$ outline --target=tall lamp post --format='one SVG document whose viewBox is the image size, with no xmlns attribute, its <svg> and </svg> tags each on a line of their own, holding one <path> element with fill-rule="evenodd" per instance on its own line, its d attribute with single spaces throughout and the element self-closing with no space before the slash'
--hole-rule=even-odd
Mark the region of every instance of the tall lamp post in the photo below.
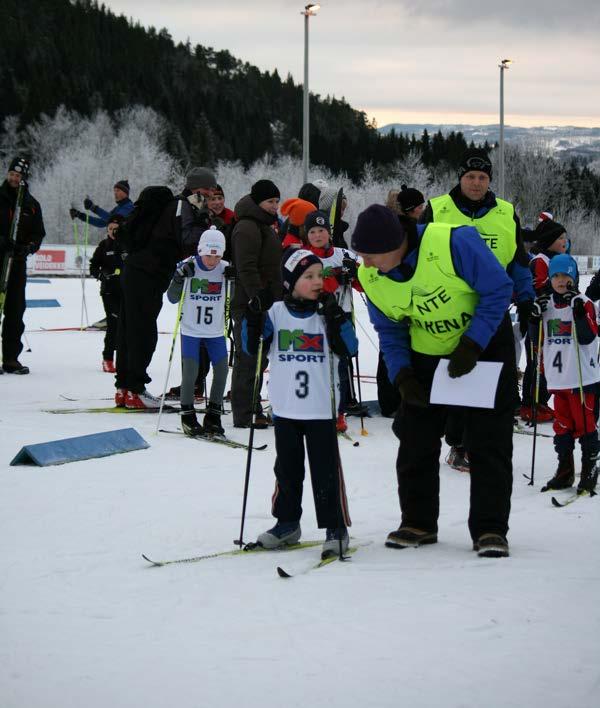
<svg viewBox="0 0 600 708">
<path fill-rule="evenodd" d="M 504 73 L 509 67 L 512 62 L 512 59 L 503 59 L 499 65 L 500 73 L 500 120 L 499 159 L 499 195 L 503 200 L 505 197 L 505 171 L 504 148 Z"/>
<path fill-rule="evenodd" d="M 316 15 L 320 8 L 320 4 L 307 4 L 301 14 L 304 15 L 304 74 L 303 97 L 303 142 L 302 140 L 303 180 L 305 184 L 308 180 L 309 158 L 309 17 Z"/>
</svg>

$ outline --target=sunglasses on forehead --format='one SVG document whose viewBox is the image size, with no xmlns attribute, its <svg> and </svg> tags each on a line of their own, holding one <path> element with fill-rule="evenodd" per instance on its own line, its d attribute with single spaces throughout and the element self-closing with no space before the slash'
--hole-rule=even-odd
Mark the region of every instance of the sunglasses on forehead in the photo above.
<svg viewBox="0 0 600 708">
<path fill-rule="evenodd" d="M 486 159 L 478 157 L 473 157 L 468 159 L 465 163 L 467 167 L 471 169 L 480 170 L 484 168 L 489 168 L 492 164 Z"/>
</svg>

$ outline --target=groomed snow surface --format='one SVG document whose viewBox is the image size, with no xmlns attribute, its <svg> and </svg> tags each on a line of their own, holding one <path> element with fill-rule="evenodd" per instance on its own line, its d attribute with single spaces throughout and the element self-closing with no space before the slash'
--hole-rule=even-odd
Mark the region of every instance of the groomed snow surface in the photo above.
<svg viewBox="0 0 600 708">
<path fill-rule="evenodd" d="M 400 523 L 395 470 L 397 445 L 387 418 L 368 419 L 368 437 L 361 437 L 358 419 L 350 418 L 350 432 L 360 440 L 360 448 L 340 440 L 353 525 L 350 534 L 363 544 L 350 562 L 331 565 L 288 580 L 277 577 L 276 566 L 299 570 L 318 557 L 319 549 L 218 558 L 187 565 L 149 567 L 140 553 L 161 559 L 193 556 L 231 549 L 239 534 L 246 452 L 172 435 L 155 435 L 156 416 L 100 414 L 56 415 L 43 409 L 110 405 L 114 378 L 100 370 L 103 333 L 39 330 L 80 325 L 81 281 L 56 279 L 27 285 L 28 299 L 58 298 L 61 308 L 27 310 L 28 351 L 20 359 L 31 368 L 30 376 L 0 376 L 1 401 L 0 550 L 0 708 L 381 708 L 405 706 L 412 708 L 594 708 L 600 704 L 599 537 L 598 499 L 582 499 L 563 509 L 552 508 L 549 494 L 540 494 L 540 482 L 552 475 L 555 465 L 551 438 L 538 438 L 535 488 L 521 476 L 530 470 L 532 437 L 515 435 L 513 502 L 509 559 L 480 559 L 473 553 L 467 527 L 469 477 L 442 464 L 439 544 L 403 552 L 384 548 L 385 536 Z M 10 461 L 22 445 L 132 426 L 152 445 L 148 450 L 53 467 L 9 467 Z M 245 535 L 247 541 L 271 526 L 270 499 L 273 487 L 273 432 L 256 431 L 256 441 L 270 446 L 253 456 Z M 162 333 L 150 370 L 152 393 L 161 393 L 172 337 Z M 321 539 L 324 533 L 316 528 L 310 484 L 306 479 L 303 539 Z M 360 327 L 362 374 L 375 375 L 377 354 Z M 95 282 L 86 281 L 89 323 L 104 316 Z M 172 331 L 176 308 L 165 302 L 158 324 L 162 332 Z M 358 319 L 374 339 L 362 302 L 356 296 Z M 231 415 L 224 417 L 227 434 L 244 441 L 247 431 L 232 429 Z M 363 399 L 376 399 L 376 385 L 363 382 Z M 176 429 L 178 417 L 164 414 L 161 426 Z M 179 384 L 177 352 L 169 385 Z"/>
</svg>

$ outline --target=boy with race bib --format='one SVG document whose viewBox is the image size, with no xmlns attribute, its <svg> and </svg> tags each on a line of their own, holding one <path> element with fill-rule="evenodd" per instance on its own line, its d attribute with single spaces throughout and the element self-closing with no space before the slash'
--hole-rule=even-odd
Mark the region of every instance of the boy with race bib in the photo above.
<svg viewBox="0 0 600 708">
<path fill-rule="evenodd" d="M 179 264 L 168 290 L 167 297 L 172 304 L 178 302 L 185 287 L 180 327 L 181 331 L 182 378 L 180 398 L 181 404 L 181 420 L 184 433 L 190 436 L 224 434 L 220 418 L 228 371 L 228 359 L 225 338 L 225 270 L 229 264 L 222 259 L 225 248 L 225 236 L 213 226 L 201 235 L 198 247 L 198 255 L 189 257 Z M 207 409 L 202 426 L 198 422 L 194 409 L 194 390 L 200 364 L 200 350 L 202 346 L 206 348 L 213 370 L 213 377 Z"/>
<path fill-rule="evenodd" d="M 276 481 L 272 504 L 272 512 L 277 521 L 274 527 L 259 535 L 257 542 L 268 550 L 297 543 L 301 536 L 300 520 L 304 475 L 304 446 L 306 441 L 318 527 L 327 529 L 323 552 L 344 553 L 348 546 L 348 527 L 350 522 L 335 426 L 335 414 L 338 392 L 337 357 L 355 355 L 358 344 L 353 328 L 332 294 L 323 292 L 323 265 L 317 256 L 305 249 L 289 249 L 284 253 L 282 265 L 284 300 L 273 304 L 269 307 L 256 298 L 250 301 L 244 327 L 245 348 L 250 355 L 257 353 L 259 337 L 262 331 L 265 346 L 269 347 L 269 399 L 273 410 L 276 451 L 275 473 Z"/>
<path fill-rule="evenodd" d="M 542 326 L 544 368 L 549 391 L 554 394 L 554 444 L 559 463 L 554 477 L 548 481 L 541 491 L 570 488 L 575 480 L 574 455 L 575 440 L 579 438 L 582 455 L 582 466 L 578 492 L 592 492 L 596 486 L 598 474 L 596 464 L 599 448 L 595 411 L 600 379 L 597 342 L 598 328 L 594 303 L 577 290 L 577 266 L 573 258 L 561 253 L 550 260 L 548 269 L 549 285 L 536 299 L 530 326 L 530 336 L 536 343 Z"/>
</svg>

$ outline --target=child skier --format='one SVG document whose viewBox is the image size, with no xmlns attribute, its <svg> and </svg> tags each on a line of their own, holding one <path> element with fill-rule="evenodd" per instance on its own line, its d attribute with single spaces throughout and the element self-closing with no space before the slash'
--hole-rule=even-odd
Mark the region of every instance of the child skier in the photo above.
<svg viewBox="0 0 600 708">
<path fill-rule="evenodd" d="M 122 250 L 116 239 L 116 232 L 123 219 L 119 214 L 111 218 L 108 224 L 106 238 L 100 241 L 93 254 L 89 264 L 90 274 L 100 282 L 100 292 L 106 316 L 106 331 L 104 341 L 102 371 L 115 374 L 114 357 L 116 346 L 118 320 L 121 303 L 120 272 L 123 266 Z"/>
<path fill-rule="evenodd" d="M 352 320 L 352 287 L 362 292 L 357 276 L 358 261 L 356 255 L 345 249 L 333 247 L 331 243 L 331 229 L 329 219 L 325 212 L 317 210 L 307 214 L 304 224 L 304 231 L 307 241 L 307 249 L 319 257 L 323 265 L 323 291 L 332 293 L 350 321 Z M 351 367 L 351 359 L 344 357 L 340 357 L 339 366 L 340 388 L 340 397 L 336 427 L 339 432 L 344 432 L 348 429 L 345 417 L 345 410 L 356 415 L 361 415 L 360 407 L 352 393 L 352 389 L 350 377 Z"/>
<path fill-rule="evenodd" d="M 206 434 L 213 435 L 224 435 L 224 430 L 221 424 L 222 403 L 228 372 L 228 361 L 225 337 L 225 285 L 224 272 L 229 263 L 221 259 L 225 249 L 225 236 L 213 226 L 202 234 L 198 246 L 198 255 L 180 262 L 167 292 L 170 303 L 179 302 L 183 288 L 186 288 L 182 307 L 181 326 L 182 377 L 180 400 L 181 404 L 181 420 L 184 433 L 191 436 Z M 208 405 L 202 426 L 198 422 L 194 409 L 194 390 L 200 364 L 201 346 L 205 346 L 213 367 L 213 377 Z"/>
<path fill-rule="evenodd" d="M 282 264 L 284 300 L 273 304 L 263 317 L 260 301 L 250 301 L 245 322 L 245 347 L 250 354 L 256 354 L 261 329 L 265 345 L 269 347 L 270 373 L 268 387 L 274 418 L 276 453 L 275 471 L 276 481 L 271 510 L 277 521 L 274 527 L 259 535 L 257 543 L 269 550 L 299 542 L 301 535 L 300 520 L 304 472 L 304 440 L 307 447 L 318 527 L 327 529 L 323 553 L 344 553 L 348 546 L 349 515 L 335 427 L 335 400 L 337 389 L 337 375 L 332 382 L 330 370 L 337 371 L 337 356 L 354 356 L 358 346 L 354 331 L 344 312 L 331 294 L 323 293 L 323 266 L 318 257 L 306 249 L 287 249 Z M 330 362 L 330 351 L 335 354 L 334 361 Z"/>
<path fill-rule="evenodd" d="M 554 444 L 558 457 L 558 467 L 553 478 L 540 491 L 568 488 L 574 483 L 575 476 L 573 455 L 575 439 L 579 438 L 582 454 L 582 466 L 578 492 L 592 492 L 596 486 L 598 474 L 596 462 L 600 447 L 596 428 L 595 409 L 600 379 L 597 341 L 598 329 L 594 304 L 577 290 L 577 266 L 573 258 L 561 253 L 550 260 L 548 269 L 549 287 L 539 295 L 534 304 L 533 318 L 530 322 L 530 338 L 538 342 L 539 326 L 543 327 L 543 357 L 548 388 L 554 395 Z"/>
</svg>

